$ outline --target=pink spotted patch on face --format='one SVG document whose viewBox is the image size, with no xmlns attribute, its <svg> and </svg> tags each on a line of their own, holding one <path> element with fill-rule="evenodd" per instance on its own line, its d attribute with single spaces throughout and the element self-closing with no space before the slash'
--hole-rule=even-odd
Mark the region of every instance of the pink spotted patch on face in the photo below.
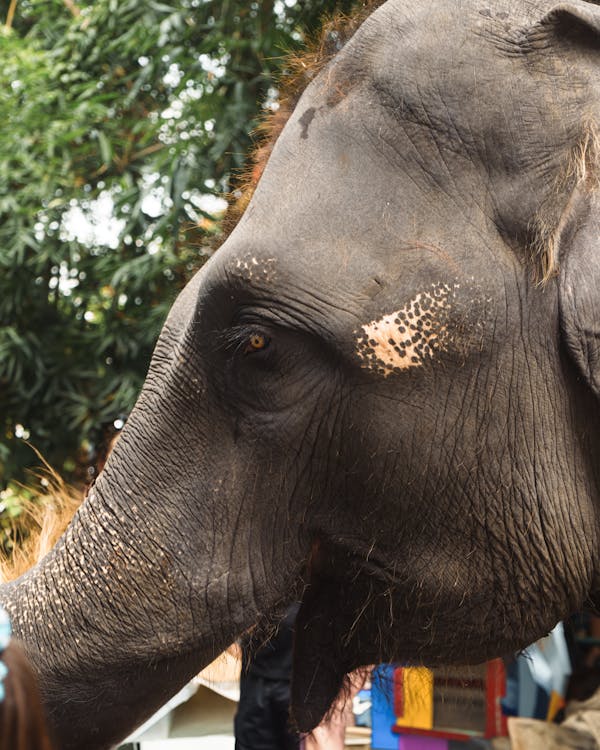
<svg viewBox="0 0 600 750">
<path fill-rule="evenodd" d="M 447 349 L 450 342 L 449 319 L 453 299 L 459 286 L 455 284 L 437 283 L 417 295 L 401 308 L 363 325 L 357 333 L 357 354 L 362 361 L 363 368 L 371 370 L 386 377 L 395 372 L 400 372 L 423 365 L 426 360 L 434 358 L 438 353 Z"/>
</svg>

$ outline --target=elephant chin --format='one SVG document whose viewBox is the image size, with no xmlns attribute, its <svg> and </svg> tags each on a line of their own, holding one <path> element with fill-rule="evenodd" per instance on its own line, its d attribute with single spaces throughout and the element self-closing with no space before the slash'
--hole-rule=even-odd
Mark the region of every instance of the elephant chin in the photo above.
<svg viewBox="0 0 600 750">
<path fill-rule="evenodd" d="M 384 622 L 386 618 L 381 608 L 386 608 L 389 621 L 389 601 L 382 592 L 382 587 L 365 574 L 364 567 L 353 554 L 330 542 L 321 541 L 313 547 L 309 569 L 309 580 L 296 621 L 293 664 L 291 714 L 298 731 L 305 733 L 314 729 L 326 715 L 340 693 L 349 682 L 346 675 L 357 669 L 382 660 L 381 632 L 374 638 L 372 622 Z"/>
</svg>

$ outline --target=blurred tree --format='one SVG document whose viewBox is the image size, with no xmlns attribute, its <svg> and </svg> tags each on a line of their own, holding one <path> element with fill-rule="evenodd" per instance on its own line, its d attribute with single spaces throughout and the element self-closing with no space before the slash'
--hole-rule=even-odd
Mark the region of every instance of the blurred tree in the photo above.
<svg viewBox="0 0 600 750">
<path fill-rule="evenodd" d="M 0 0 L 0 490 L 38 460 L 24 442 L 28 438 L 67 478 L 79 466 L 93 466 L 97 449 L 128 414 L 143 380 L 156 336 L 175 294 L 207 255 L 210 236 L 219 233 L 218 216 L 236 170 L 242 170 L 251 144 L 251 132 L 265 109 L 277 107 L 277 76 L 285 65 L 284 53 L 301 49 L 306 37 L 317 29 L 322 15 L 337 10 L 350 11 L 353 0 L 176 0 Z"/>
</svg>

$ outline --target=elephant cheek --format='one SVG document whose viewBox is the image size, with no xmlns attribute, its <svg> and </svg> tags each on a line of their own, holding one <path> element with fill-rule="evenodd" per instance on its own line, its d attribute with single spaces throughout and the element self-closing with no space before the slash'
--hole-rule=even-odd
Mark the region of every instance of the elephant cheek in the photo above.
<svg viewBox="0 0 600 750">
<path fill-rule="evenodd" d="M 322 544 L 311 558 L 310 578 L 296 621 L 293 665 L 291 711 L 293 721 L 300 732 L 309 732 L 319 724 L 347 683 L 346 676 L 358 667 L 377 662 L 381 654 L 372 625 L 382 613 L 373 611 L 381 604 L 381 594 L 376 595 L 369 577 L 360 574 L 355 560 L 344 551 Z"/>
</svg>

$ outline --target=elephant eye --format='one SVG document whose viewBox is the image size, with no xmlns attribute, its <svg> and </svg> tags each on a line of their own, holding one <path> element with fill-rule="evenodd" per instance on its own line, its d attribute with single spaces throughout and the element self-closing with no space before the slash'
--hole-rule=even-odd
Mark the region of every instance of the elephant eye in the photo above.
<svg viewBox="0 0 600 750">
<path fill-rule="evenodd" d="M 254 332 L 248 338 L 244 350 L 244 354 L 249 354 L 263 350 L 267 348 L 270 342 L 270 340 L 264 333 Z"/>
</svg>

